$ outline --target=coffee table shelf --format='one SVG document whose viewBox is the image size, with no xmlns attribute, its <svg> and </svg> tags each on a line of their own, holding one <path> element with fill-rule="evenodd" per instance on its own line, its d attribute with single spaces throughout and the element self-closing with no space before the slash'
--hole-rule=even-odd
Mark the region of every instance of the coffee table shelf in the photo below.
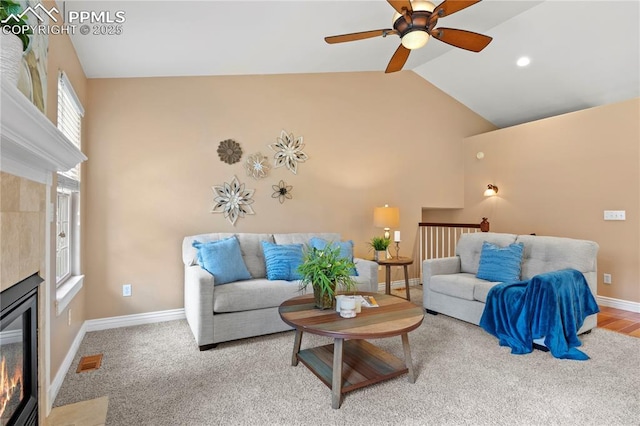
<svg viewBox="0 0 640 426">
<path fill-rule="evenodd" d="M 409 383 L 414 383 L 416 377 L 412 364 L 408 333 L 421 325 L 424 317 L 423 309 L 404 299 L 386 294 L 362 292 L 362 295 L 374 296 L 379 307 L 365 308 L 354 318 L 343 318 L 334 310 L 319 310 L 314 308 L 313 295 L 304 295 L 292 298 L 282 303 L 279 308 L 279 313 L 283 321 L 296 329 L 291 362 L 292 367 L 301 362 L 331 389 L 331 406 L 335 409 L 340 409 L 342 394 L 375 383 L 402 375 L 407 374 Z M 401 336 L 404 356 L 402 360 L 370 343 L 366 340 L 394 337 Z M 334 338 L 333 344 L 301 350 L 302 335 L 308 333 Z"/>
<path fill-rule="evenodd" d="M 408 372 L 404 361 L 382 350 L 365 340 L 348 340 L 344 342 L 342 361 L 342 380 L 341 393 L 349 392 L 362 387 L 399 376 Z M 334 349 L 334 343 L 323 346 L 302 350 L 297 355 L 298 359 L 328 387 L 332 389 L 332 384 Z"/>
</svg>

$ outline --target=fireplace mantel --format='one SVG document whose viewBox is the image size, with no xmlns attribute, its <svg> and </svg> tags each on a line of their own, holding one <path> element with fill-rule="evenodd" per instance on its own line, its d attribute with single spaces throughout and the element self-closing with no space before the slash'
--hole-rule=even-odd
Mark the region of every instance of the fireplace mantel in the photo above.
<svg viewBox="0 0 640 426">
<path fill-rule="evenodd" d="M 1 99 L 0 118 L 1 123 L 0 158 L 0 170 L 18 176 L 46 184 L 52 184 L 52 173 L 68 171 L 87 158 L 76 146 L 65 137 L 49 119 L 16 88 L 5 81 L 1 81 Z"/>
</svg>

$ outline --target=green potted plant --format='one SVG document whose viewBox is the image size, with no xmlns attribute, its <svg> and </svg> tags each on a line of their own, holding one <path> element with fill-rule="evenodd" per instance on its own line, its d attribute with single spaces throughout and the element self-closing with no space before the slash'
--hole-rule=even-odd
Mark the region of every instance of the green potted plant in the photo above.
<svg viewBox="0 0 640 426">
<path fill-rule="evenodd" d="M 300 284 L 300 290 L 305 289 L 310 283 L 314 291 L 315 306 L 321 309 L 329 309 L 334 307 L 336 291 L 338 285 L 342 287 L 345 291 L 350 291 L 355 288 L 356 283 L 351 275 L 351 273 L 355 267 L 354 261 L 341 256 L 339 247 L 329 244 L 322 250 L 310 247 L 303 253 L 303 260 L 297 271 L 301 275 Z"/>
<path fill-rule="evenodd" d="M 380 237 L 374 237 L 370 240 L 369 244 L 374 251 L 374 260 L 377 261 L 382 257 L 383 259 L 386 258 L 386 252 L 391 242 L 390 238 Z"/>
<path fill-rule="evenodd" d="M 19 73 L 20 62 L 23 52 L 27 50 L 30 40 L 29 36 L 33 33 L 26 20 L 18 17 L 22 10 L 21 6 L 13 0 L 0 0 L 0 37 L 2 37 L 2 45 L 0 61 L 2 72 L 7 80 L 17 85 Z"/>
<path fill-rule="evenodd" d="M 22 43 L 22 50 L 26 51 L 30 42 L 29 35 L 32 35 L 32 30 L 29 28 L 28 23 L 24 18 L 19 18 L 18 15 L 23 12 L 21 6 L 13 0 L 0 0 L 0 28 L 7 27 L 11 28 L 11 30 L 3 30 L 3 31 L 8 31 L 17 36 Z M 12 19 L 6 20 L 12 15 L 13 15 Z"/>
</svg>

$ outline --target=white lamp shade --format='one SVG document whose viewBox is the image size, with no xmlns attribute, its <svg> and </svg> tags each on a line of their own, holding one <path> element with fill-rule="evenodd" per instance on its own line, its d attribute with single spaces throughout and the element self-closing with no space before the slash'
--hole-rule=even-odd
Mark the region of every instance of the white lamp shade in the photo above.
<svg viewBox="0 0 640 426">
<path fill-rule="evenodd" d="M 399 224 L 399 209 L 396 207 L 390 207 L 387 206 L 383 207 L 376 207 L 374 210 L 374 226 L 380 228 L 396 228 Z"/>
</svg>

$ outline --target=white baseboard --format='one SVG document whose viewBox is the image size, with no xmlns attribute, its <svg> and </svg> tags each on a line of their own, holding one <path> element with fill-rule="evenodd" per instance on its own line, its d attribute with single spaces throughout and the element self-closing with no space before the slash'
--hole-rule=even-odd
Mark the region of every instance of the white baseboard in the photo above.
<svg viewBox="0 0 640 426">
<path fill-rule="evenodd" d="M 184 319 L 186 318 L 184 308 L 171 310 L 161 311 L 112 317 L 92 320 L 87 320 L 85 324 L 87 328 L 87 332 L 124 327 L 140 325 L 168 321 Z"/>
<path fill-rule="evenodd" d="M 598 305 L 620 309 L 637 313 L 640 313 L 640 303 L 634 302 L 602 296 L 597 296 L 596 298 Z"/>
<path fill-rule="evenodd" d="M 53 404 L 62 385 L 68 371 L 73 361 L 83 339 L 86 333 L 86 321 L 81 327 L 63 361 L 54 378 L 50 384 L 48 391 L 48 403 L 47 412 L 50 412 Z"/>
<path fill-rule="evenodd" d="M 171 310 L 154 312 L 113 317 L 85 321 L 81 327 L 59 369 L 49 387 L 49 404 L 52 405 L 48 408 L 49 412 L 76 355 L 82 341 L 87 332 L 124 327 L 182 319 L 186 318 L 184 308 Z"/>
</svg>

